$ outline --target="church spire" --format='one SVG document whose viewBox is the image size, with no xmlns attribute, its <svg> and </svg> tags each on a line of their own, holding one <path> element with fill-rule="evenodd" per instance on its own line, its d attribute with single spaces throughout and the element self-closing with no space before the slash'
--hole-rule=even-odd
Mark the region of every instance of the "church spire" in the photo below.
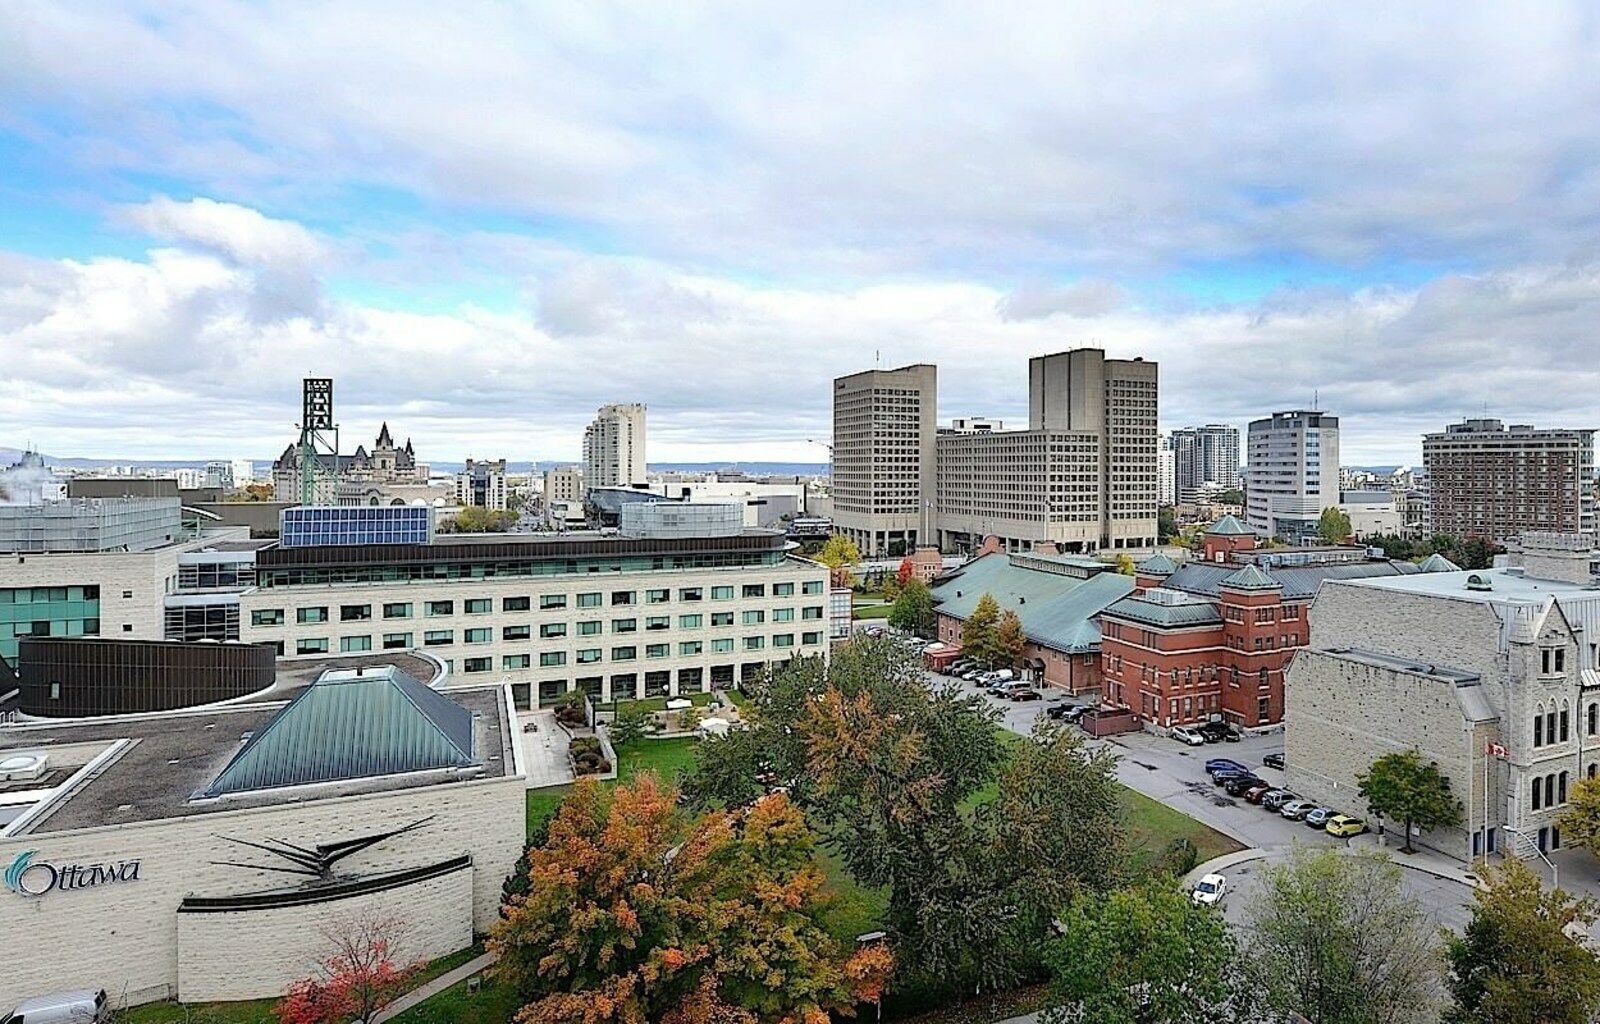
<svg viewBox="0 0 1600 1024">
<path fill-rule="evenodd" d="M 392 449 L 394 446 L 386 420 L 382 425 L 374 447 L 377 449 Z"/>
</svg>

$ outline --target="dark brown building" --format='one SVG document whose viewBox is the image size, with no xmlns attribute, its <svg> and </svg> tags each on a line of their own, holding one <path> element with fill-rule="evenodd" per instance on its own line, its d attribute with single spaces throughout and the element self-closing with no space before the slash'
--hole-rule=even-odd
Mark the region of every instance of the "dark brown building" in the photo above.
<svg viewBox="0 0 1600 1024">
<path fill-rule="evenodd" d="M 1593 536 L 1595 528 L 1592 488 L 1595 474 L 1592 430 L 1540 429 L 1524 425 L 1504 426 L 1498 419 L 1469 419 L 1424 437 L 1423 449 L 1431 496 L 1431 532 L 1464 538 L 1477 537 L 1500 543 L 1529 531 L 1573 532 Z"/>
</svg>

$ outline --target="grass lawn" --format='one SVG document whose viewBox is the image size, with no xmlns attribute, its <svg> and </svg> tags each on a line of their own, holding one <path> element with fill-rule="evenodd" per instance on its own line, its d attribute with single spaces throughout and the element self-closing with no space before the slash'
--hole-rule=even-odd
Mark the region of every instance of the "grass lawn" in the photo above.
<svg viewBox="0 0 1600 1024">
<path fill-rule="evenodd" d="M 750 698 L 744 695 L 743 692 L 737 689 L 729 689 L 721 692 L 733 703 L 735 707 L 743 707 L 750 702 Z"/>
<path fill-rule="evenodd" d="M 666 739 L 644 739 L 618 750 L 618 781 L 626 781 L 642 771 L 653 770 L 664 780 L 670 781 L 693 766 L 694 748 L 699 741 L 692 736 Z M 528 791 L 526 798 L 527 822 L 529 829 L 553 815 L 571 787 L 561 786 Z"/>
<path fill-rule="evenodd" d="M 886 604 L 878 605 L 854 605 L 852 612 L 853 618 L 857 620 L 876 619 L 886 619 L 894 606 Z"/>
<path fill-rule="evenodd" d="M 1129 831 L 1130 860 L 1135 868 L 1141 867 L 1160 855 L 1170 843 L 1181 838 L 1188 839 L 1197 849 L 1199 862 L 1243 849 L 1236 841 L 1192 818 L 1151 798 L 1130 789 L 1123 788 L 1122 799 Z"/>
<path fill-rule="evenodd" d="M 665 711 L 667 701 L 672 698 L 664 696 L 617 702 L 621 705 L 638 707 L 648 712 L 658 712 Z M 710 692 L 689 695 L 685 698 L 697 706 L 705 706 L 713 703 L 714 697 Z M 617 704 L 595 704 L 596 711 L 617 711 Z"/>
</svg>

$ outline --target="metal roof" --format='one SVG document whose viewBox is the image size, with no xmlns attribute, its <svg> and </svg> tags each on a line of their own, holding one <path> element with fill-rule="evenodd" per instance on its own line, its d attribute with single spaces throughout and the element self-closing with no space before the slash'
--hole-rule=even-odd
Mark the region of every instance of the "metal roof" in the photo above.
<svg viewBox="0 0 1600 1024">
<path fill-rule="evenodd" d="M 1097 649 L 1101 635 L 1095 617 L 1105 608 L 1133 591 L 1134 578 L 1112 572 L 1103 572 L 1084 578 L 1014 565 L 1004 553 L 990 553 L 968 563 L 957 572 L 941 577 L 931 589 L 940 613 L 966 620 L 986 592 L 994 597 L 1002 612 L 1008 609 L 1016 612 L 1022 623 L 1024 635 L 1032 642 L 1066 653 L 1084 653 Z"/>
<path fill-rule="evenodd" d="M 1273 567 L 1270 571 L 1271 577 L 1283 585 L 1283 598 L 1288 599 L 1308 599 L 1314 597 L 1324 580 L 1352 580 L 1417 574 L 1417 567 L 1411 563 L 1392 560 L 1320 565 Z M 1192 562 L 1183 566 L 1163 583 L 1164 587 L 1217 598 L 1221 582 L 1238 571 L 1237 564 Z"/>
<path fill-rule="evenodd" d="M 1254 535 L 1254 530 L 1237 519 L 1232 514 L 1223 516 L 1204 531 L 1207 535 L 1234 535 L 1239 536 Z"/>
<path fill-rule="evenodd" d="M 1139 574 L 1146 575 L 1167 575 L 1176 571 L 1178 567 L 1174 561 L 1164 554 L 1159 552 L 1138 563 L 1136 567 Z"/>
<path fill-rule="evenodd" d="M 1418 570 L 1425 573 L 1430 572 L 1451 572 L 1460 571 L 1460 567 L 1444 556 L 1436 552 L 1430 555 L 1418 563 Z"/>
<path fill-rule="evenodd" d="M 329 670 L 254 733 L 204 793 L 210 797 L 257 790 L 473 765 L 473 716 L 469 710 L 390 665 L 370 670 Z"/>
<path fill-rule="evenodd" d="M 1214 604 L 1208 601 L 1191 601 L 1187 603 L 1167 605 L 1144 600 L 1136 597 L 1128 597 L 1116 602 L 1105 609 L 1105 614 L 1146 624 L 1169 628 L 1221 624 L 1223 621 Z"/>
<path fill-rule="evenodd" d="M 1283 584 L 1253 564 L 1248 564 L 1221 581 L 1220 586 L 1228 589 L 1245 590 L 1258 590 L 1281 589 Z"/>
</svg>

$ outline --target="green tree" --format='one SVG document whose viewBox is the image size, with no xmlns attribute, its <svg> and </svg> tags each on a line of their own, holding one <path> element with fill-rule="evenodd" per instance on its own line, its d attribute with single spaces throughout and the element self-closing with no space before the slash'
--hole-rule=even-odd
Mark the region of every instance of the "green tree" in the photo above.
<svg viewBox="0 0 1600 1024">
<path fill-rule="evenodd" d="M 816 561 L 830 569 L 834 586 L 850 587 L 854 581 L 853 567 L 861 561 L 861 553 L 854 541 L 843 535 L 835 534 L 829 538 L 815 557 Z"/>
<path fill-rule="evenodd" d="M 1122 553 L 1117 556 L 1116 562 L 1118 574 L 1129 576 L 1134 576 L 1136 573 L 1136 563 L 1132 556 L 1126 553 Z"/>
<path fill-rule="evenodd" d="M 888 615 L 888 623 L 898 629 L 930 640 L 936 632 L 936 622 L 931 593 L 926 583 L 912 576 L 901 588 Z"/>
<path fill-rule="evenodd" d="M 1481 537 L 1474 536 L 1467 539 L 1461 546 L 1461 560 L 1457 563 L 1464 569 L 1483 569 L 1492 567 L 1494 556 L 1505 552 L 1505 548 Z"/>
<path fill-rule="evenodd" d="M 997 643 L 997 632 L 1000 616 L 999 604 L 991 594 L 985 593 L 979 599 L 973 611 L 963 624 L 961 637 L 964 653 L 986 665 L 994 665 L 1001 655 Z"/>
<path fill-rule="evenodd" d="M 517 518 L 515 513 L 504 510 L 490 510 L 480 506 L 465 506 L 450 519 L 442 521 L 440 525 L 440 532 L 448 533 L 467 534 L 503 532 L 515 523 Z"/>
<path fill-rule="evenodd" d="M 1400 869 L 1382 856 L 1367 853 L 1347 855 L 1330 848 L 1296 849 L 1285 864 L 1271 865 L 1262 872 L 1263 890 L 1247 919 L 1252 938 L 1243 958 L 1247 979 L 1268 1010 L 1277 1014 L 1298 1013 L 1318 1024 L 1407 1024 L 1426 1019 L 1436 1006 L 1442 966 L 1440 939 L 1424 907 L 1404 892 Z"/>
<path fill-rule="evenodd" d="M 614 747 L 619 749 L 642 740 L 646 734 L 650 720 L 650 712 L 635 701 L 619 701 L 609 730 L 609 734 Z"/>
<path fill-rule="evenodd" d="M 1556 823 L 1565 843 L 1586 849 L 1593 855 L 1600 857 L 1600 779 L 1585 779 L 1577 780 L 1569 792 L 1569 801 L 1566 809 Z"/>
<path fill-rule="evenodd" d="M 1001 616 L 994 632 L 994 644 L 997 655 L 997 663 L 1006 668 L 1015 668 L 1021 661 L 1025 652 L 1026 640 L 1020 618 L 1015 611 L 1008 609 Z"/>
<path fill-rule="evenodd" d="M 1049 1024 L 1092 1021 L 1101 1024 L 1215 1024 L 1248 1020 L 1243 1011 L 1250 992 L 1240 976 L 1235 941 L 1222 915 L 1212 908 L 1196 906 L 1170 877 L 1158 876 L 1108 894 L 1074 900 L 1060 915 L 1061 937 L 1048 945 L 1045 958 L 1053 979 L 1053 1001 L 1059 1005 L 1042 1018 Z"/>
<path fill-rule="evenodd" d="M 1352 529 L 1348 514 L 1333 505 L 1323 510 L 1318 522 L 1318 536 L 1326 544 L 1344 544 L 1350 537 Z"/>
<path fill-rule="evenodd" d="M 1178 534 L 1178 530 L 1174 509 L 1170 506 L 1161 506 L 1158 510 L 1158 542 L 1164 544 L 1169 542 Z"/>
<path fill-rule="evenodd" d="M 1238 506 L 1242 506 L 1245 501 L 1245 496 L 1243 490 L 1236 488 L 1221 491 L 1217 498 L 1218 503 L 1227 505 Z"/>
<path fill-rule="evenodd" d="M 1519 860 L 1511 859 L 1499 868 L 1485 866 L 1486 886 L 1477 890 L 1471 918 L 1463 935 L 1448 942 L 1448 988 L 1456 1006 L 1445 1016 L 1451 1024 L 1588 1024 L 1600 1014 L 1600 959 L 1568 934 L 1569 929 L 1586 929 L 1595 919 L 1596 906 L 1589 900 L 1576 900 L 1563 891 L 1545 892 L 1537 875 Z"/>
<path fill-rule="evenodd" d="M 1403 852 L 1412 853 L 1411 835 L 1414 824 L 1425 831 L 1459 824 L 1463 811 L 1461 803 L 1452 794 L 1449 781 L 1435 762 L 1423 763 L 1419 750 L 1412 750 L 1379 756 L 1366 771 L 1358 775 L 1359 791 L 1368 803 L 1371 813 L 1402 822 L 1404 826 Z"/>
</svg>

